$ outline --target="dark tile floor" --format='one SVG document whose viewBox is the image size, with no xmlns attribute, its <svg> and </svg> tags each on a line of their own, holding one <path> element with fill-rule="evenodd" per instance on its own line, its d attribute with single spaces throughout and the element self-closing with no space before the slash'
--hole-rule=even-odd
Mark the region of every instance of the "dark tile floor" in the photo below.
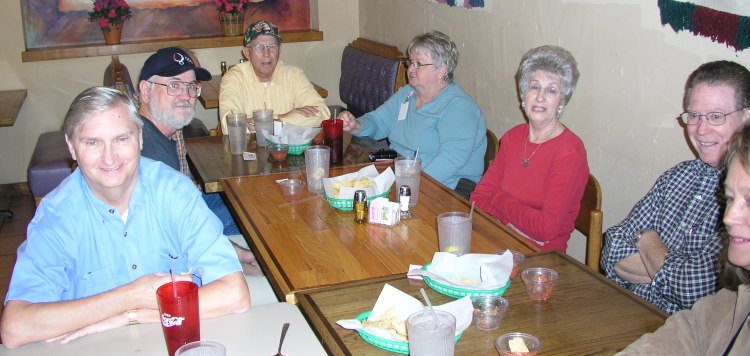
<svg viewBox="0 0 750 356">
<path fill-rule="evenodd" d="M 16 252 L 18 247 L 25 239 L 27 226 L 34 214 L 35 210 L 34 198 L 29 195 L 21 196 L 0 196 L 0 209 L 10 209 L 15 215 L 11 218 L 0 218 L 0 296 L 4 299 L 6 295 L 12 272 L 16 259 Z M 0 301 L 0 316 L 2 312 L 2 304 Z"/>
</svg>

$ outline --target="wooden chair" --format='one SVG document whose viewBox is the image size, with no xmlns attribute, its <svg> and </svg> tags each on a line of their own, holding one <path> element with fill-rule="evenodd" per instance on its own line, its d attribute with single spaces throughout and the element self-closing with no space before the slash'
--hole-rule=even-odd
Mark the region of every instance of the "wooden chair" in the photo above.
<svg viewBox="0 0 750 356">
<path fill-rule="evenodd" d="M 586 260 L 586 265 L 591 269 L 598 273 L 600 269 L 599 263 L 601 251 L 603 235 L 602 229 L 603 219 L 603 214 L 601 210 L 602 195 L 600 186 L 596 178 L 592 175 L 590 175 L 584 191 L 579 212 L 575 222 L 575 228 L 580 232 L 587 237 Z"/>
<path fill-rule="evenodd" d="M 484 158 L 484 172 L 486 172 L 493 161 L 499 149 L 499 142 L 495 134 L 488 128 L 486 133 L 487 141 L 487 145 L 486 152 Z"/>
<path fill-rule="evenodd" d="M 129 72 L 126 66 L 121 64 L 117 55 L 113 55 L 111 62 L 105 70 L 103 81 L 103 85 L 119 90 L 132 99 L 134 99 L 135 91 Z"/>
</svg>

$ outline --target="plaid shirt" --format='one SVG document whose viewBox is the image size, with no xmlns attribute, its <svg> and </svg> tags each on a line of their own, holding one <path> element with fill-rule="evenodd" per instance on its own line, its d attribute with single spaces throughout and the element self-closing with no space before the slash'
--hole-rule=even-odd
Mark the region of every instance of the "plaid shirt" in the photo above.
<svg viewBox="0 0 750 356">
<path fill-rule="evenodd" d="M 192 175 L 189 168 L 186 157 L 186 151 L 183 133 L 182 129 L 178 129 L 172 137 L 172 138 L 176 143 L 176 147 L 180 165 L 180 172 L 190 178 L 193 179 Z"/>
<path fill-rule="evenodd" d="M 607 277 L 671 314 L 683 309 L 688 309 L 701 297 L 715 293 L 718 289 L 718 258 L 722 249 L 721 232 L 724 228 L 720 221 L 725 202 L 721 186 L 725 169 L 718 171 L 699 160 L 681 162 L 660 176 L 650 192 L 638 202 L 625 220 L 605 232 L 605 242 L 600 263 Z M 638 251 L 631 241 L 635 231 L 649 229 L 658 232 L 661 240 L 669 249 L 663 265 L 649 284 L 633 284 L 619 278 L 614 271 L 615 263 Z"/>
</svg>

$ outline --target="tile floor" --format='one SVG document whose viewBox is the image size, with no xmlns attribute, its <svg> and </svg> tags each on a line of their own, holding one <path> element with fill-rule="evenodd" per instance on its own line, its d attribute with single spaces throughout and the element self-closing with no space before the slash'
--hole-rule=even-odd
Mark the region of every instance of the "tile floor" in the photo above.
<svg viewBox="0 0 750 356">
<path fill-rule="evenodd" d="M 0 218 L 0 296 L 4 299 L 6 295 L 12 272 L 16 259 L 16 252 L 18 247 L 25 239 L 27 226 L 34 214 L 35 210 L 34 199 L 29 195 L 21 196 L 0 196 L 0 209 L 10 209 L 15 215 L 11 218 Z M 2 312 L 2 303 L 0 303 L 0 315 Z"/>
</svg>

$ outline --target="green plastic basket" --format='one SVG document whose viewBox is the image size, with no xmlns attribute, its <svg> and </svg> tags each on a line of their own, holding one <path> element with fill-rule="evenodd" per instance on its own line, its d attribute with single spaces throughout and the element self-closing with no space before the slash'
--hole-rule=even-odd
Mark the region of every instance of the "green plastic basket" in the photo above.
<svg viewBox="0 0 750 356">
<path fill-rule="evenodd" d="M 381 338 L 366 331 L 364 327 L 357 330 L 357 331 L 364 341 L 382 349 L 392 352 L 402 354 L 408 354 L 409 350 L 408 341 L 399 341 Z M 366 311 L 355 318 L 361 322 L 367 319 L 371 313 L 371 311 Z M 457 342 L 462 336 L 461 332 L 454 337 L 454 342 Z"/>
<path fill-rule="evenodd" d="M 353 210 L 353 203 L 352 199 L 337 199 L 327 196 L 327 194 L 323 194 L 326 200 L 330 206 L 343 211 L 349 211 Z M 387 191 L 381 194 L 373 196 L 368 196 L 367 198 L 368 204 L 373 200 L 380 197 L 386 197 L 391 193 L 389 188 Z"/>
<path fill-rule="evenodd" d="M 486 295 L 495 296 L 502 296 L 511 284 L 511 280 L 509 278 L 505 286 L 494 289 L 478 289 L 462 288 L 443 284 L 433 280 L 427 276 L 422 276 L 425 283 L 432 289 L 441 294 L 454 298 L 461 298 L 468 295 L 470 297 Z M 429 263 L 421 268 L 426 271 L 430 265 Z"/>
<path fill-rule="evenodd" d="M 309 142 L 301 144 L 291 145 L 292 144 L 289 145 L 288 154 L 291 155 L 299 155 L 303 154 L 305 149 L 310 146 L 312 141 L 309 141 Z M 278 143 L 271 140 L 267 140 L 271 143 L 278 144 Z"/>
</svg>

